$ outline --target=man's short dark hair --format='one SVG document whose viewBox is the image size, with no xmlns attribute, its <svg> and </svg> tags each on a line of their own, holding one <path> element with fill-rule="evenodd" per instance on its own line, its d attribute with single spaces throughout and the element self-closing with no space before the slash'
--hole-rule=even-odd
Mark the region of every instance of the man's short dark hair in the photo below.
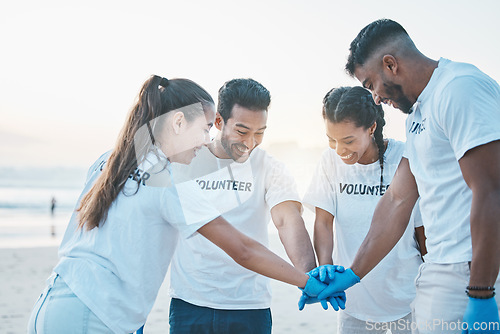
<svg viewBox="0 0 500 334">
<path fill-rule="evenodd" d="M 228 81 L 219 89 L 218 98 L 218 105 L 217 110 L 220 114 L 225 122 L 231 117 L 231 111 L 235 104 L 237 104 L 245 108 L 256 111 L 263 110 L 267 110 L 270 104 L 271 99 L 269 91 L 260 83 L 252 79 L 248 78 L 249 79 L 235 79 Z"/>
<path fill-rule="evenodd" d="M 362 29 L 354 40 L 350 43 L 350 52 L 345 69 L 349 75 L 354 76 L 354 72 L 357 65 L 363 65 L 366 61 L 379 47 L 392 40 L 397 36 L 403 34 L 407 36 L 408 34 L 404 28 L 398 23 L 389 19 L 380 19 L 371 23 Z"/>
</svg>

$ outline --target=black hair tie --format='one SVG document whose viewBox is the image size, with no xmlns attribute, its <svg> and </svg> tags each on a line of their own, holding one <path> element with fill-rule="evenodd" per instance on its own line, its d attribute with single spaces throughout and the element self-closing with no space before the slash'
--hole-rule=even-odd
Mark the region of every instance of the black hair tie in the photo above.
<svg viewBox="0 0 500 334">
<path fill-rule="evenodd" d="M 159 85 L 165 88 L 169 85 L 169 80 L 167 78 L 163 77 L 162 77 L 160 81 Z"/>
</svg>

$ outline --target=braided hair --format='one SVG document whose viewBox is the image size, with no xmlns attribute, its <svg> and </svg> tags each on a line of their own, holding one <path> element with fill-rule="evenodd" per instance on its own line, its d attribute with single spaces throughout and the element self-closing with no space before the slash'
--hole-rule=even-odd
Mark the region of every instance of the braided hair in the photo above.
<svg viewBox="0 0 500 334">
<path fill-rule="evenodd" d="M 374 140 L 378 150 L 378 158 L 380 166 L 380 188 L 383 184 L 384 157 L 385 147 L 383 136 L 383 128 L 385 124 L 384 112 L 381 106 L 375 103 L 370 92 L 364 88 L 359 86 L 353 87 L 344 87 L 334 88 L 327 93 L 323 100 L 323 105 L 322 114 L 324 119 L 334 123 L 339 123 L 348 120 L 353 122 L 358 127 L 362 127 L 366 129 L 370 128 L 376 121 L 377 125 L 374 132 Z"/>
</svg>

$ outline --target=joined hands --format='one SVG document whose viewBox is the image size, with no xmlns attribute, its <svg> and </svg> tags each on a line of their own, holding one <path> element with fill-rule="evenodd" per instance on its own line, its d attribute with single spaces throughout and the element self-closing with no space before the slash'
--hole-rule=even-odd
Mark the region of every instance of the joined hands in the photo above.
<svg viewBox="0 0 500 334">
<path fill-rule="evenodd" d="M 312 270 L 307 274 L 311 277 L 308 281 L 308 286 L 310 281 L 314 279 L 316 289 L 321 289 L 321 291 L 310 291 L 305 287 L 298 303 L 299 310 L 302 310 L 305 306 L 305 304 L 310 304 L 320 302 L 322 306 L 325 310 L 328 309 L 328 302 L 337 311 L 340 309 L 345 309 L 346 298 L 345 291 L 347 289 L 360 281 L 359 277 L 350 269 L 345 269 L 341 266 L 331 265 L 323 265 Z"/>
</svg>

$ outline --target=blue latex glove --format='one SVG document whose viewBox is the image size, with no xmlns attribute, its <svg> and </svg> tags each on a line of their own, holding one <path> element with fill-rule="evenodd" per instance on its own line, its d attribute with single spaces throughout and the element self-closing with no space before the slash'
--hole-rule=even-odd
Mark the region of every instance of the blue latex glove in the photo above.
<svg viewBox="0 0 500 334">
<path fill-rule="evenodd" d="M 469 297 L 469 301 L 463 318 L 463 325 L 465 329 L 465 322 L 467 325 L 467 329 L 462 330 L 462 334 L 471 333 L 500 333 L 499 327 L 499 318 L 498 307 L 495 298 L 481 299 Z"/>
<path fill-rule="evenodd" d="M 311 304 L 315 303 L 320 302 L 324 310 L 328 310 L 328 302 L 337 312 L 340 308 L 345 310 L 345 304 L 346 300 L 345 293 L 341 292 L 336 294 L 333 294 L 327 298 L 320 300 L 314 296 L 303 293 L 300 299 L 298 305 L 300 311 L 305 307 L 305 304 Z M 342 272 L 345 270 L 343 266 L 327 265 L 323 265 L 312 270 L 307 274 L 311 277 L 319 278 L 322 282 L 328 283 L 332 281 L 336 272 Z"/>
<path fill-rule="evenodd" d="M 317 297 L 320 292 L 324 290 L 327 286 L 327 285 L 323 283 L 316 278 L 307 273 L 309 277 L 305 287 L 301 289 L 307 296 L 312 297 Z"/>
<path fill-rule="evenodd" d="M 321 300 L 322 299 L 326 299 L 335 293 L 339 292 L 343 292 L 350 287 L 360 282 L 360 278 L 349 268 L 342 272 L 336 272 L 333 280 L 329 283 L 328 287 L 321 292 L 317 297 Z"/>
<path fill-rule="evenodd" d="M 330 297 L 326 299 L 320 300 L 316 297 L 310 297 L 303 293 L 300 299 L 298 304 L 299 310 L 302 310 L 306 304 L 311 304 L 315 303 L 320 302 L 324 310 L 328 310 L 328 301 L 332 307 L 336 311 L 340 309 L 345 309 L 346 297 L 345 292 L 338 292 L 340 293 L 335 293 Z"/>
<path fill-rule="evenodd" d="M 319 280 L 323 282 L 328 284 L 329 283 L 334 279 L 336 271 L 341 273 L 345 271 L 345 269 L 343 266 L 331 265 L 322 265 L 310 271 L 309 274 L 314 277 L 319 278 Z"/>
</svg>

